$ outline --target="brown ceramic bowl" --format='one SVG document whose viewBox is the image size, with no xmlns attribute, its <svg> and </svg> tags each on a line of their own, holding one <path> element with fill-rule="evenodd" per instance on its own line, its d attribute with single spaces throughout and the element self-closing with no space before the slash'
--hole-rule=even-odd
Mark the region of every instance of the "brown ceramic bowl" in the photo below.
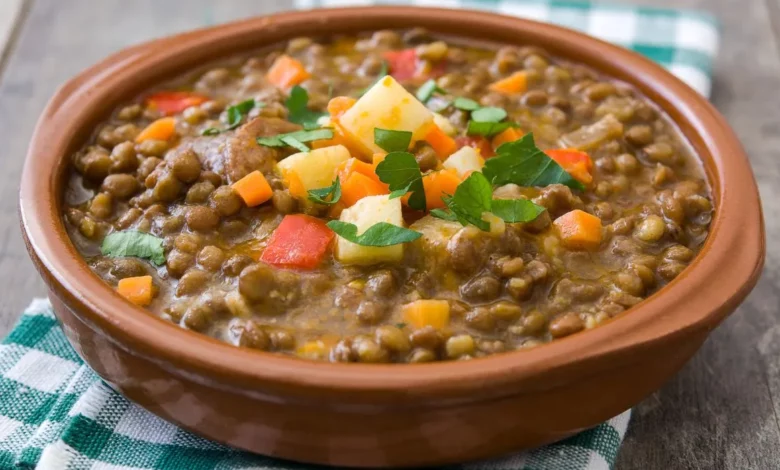
<svg viewBox="0 0 780 470">
<path fill-rule="evenodd" d="M 81 73 L 59 89 L 40 119 L 26 160 L 20 198 L 22 225 L 29 252 L 50 290 L 49 295 L 67 336 L 82 358 L 108 383 L 155 414 L 206 437 L 247 450 L 294 460 L 344 466 L 407 466 L 452 463 L 494 456 L 559 440 L 621 413 L 661 386 L 695 353 L 712 329 L 737 307 L 756 283 L 765 255 L 764 228 L 757 189 L 745 152 L 724 119 L 705 99 L 655 64 L 631 52 L 566 29 L 493 14 L 440 9 L 376 7 L 287 13 L 200 30 L 128 48 Z M 533 44 L 634 85 L 671 116 L 702 160 L 713 191 L 716 209 L 709 237 L 700 255 L 681 275 L 655 295 L 604 326 L 527 351 L 500 354 L 476 360 L 413 365 L 371 365 L 319 363 L 237 348 L 176 326 L 126 302 L 90 271 L 67 237 L 61 215 L 64 176 L 71 152 L 83 144 L 95 127 L 116 105 L 154 84 L 211 59 L 298 36 L 419 26 L 441 33 L 511 44 Z"/>
</svg>

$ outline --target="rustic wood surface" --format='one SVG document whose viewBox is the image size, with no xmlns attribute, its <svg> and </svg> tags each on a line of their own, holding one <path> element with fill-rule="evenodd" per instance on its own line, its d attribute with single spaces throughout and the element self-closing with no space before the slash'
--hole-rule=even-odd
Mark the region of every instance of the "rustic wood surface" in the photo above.
<svg viewBox="0 0 780 470">
<path fill-rule="evenodd" d="M 780 226 L 780 62 L 777 37 L 780 32 L 780 0 L 630 0 L 639 3 L 700 8 L 713 12 L 722 22 L 721 52 L 715 67 L 712 100 L 734 126 L 750 155 L 763 198 L 769 249 L 764 275 L 753 293 L 740 309 L 715 331 L 695 358 L 671 381 L 636 407 L 617 469 L 780 469 L 780 247 L 773 240 Z M 26 148 L 37 117 L 56 87 L 75 73 L 112 52 L 140 41 L 213 23 L 290 8 L 291 1 L 221 0 L 135 0 L 26 0 L 0 65 L 0 272 L 0 338 L 7 332 L 31 297 L 45 295 L 44 288 L 27 257 L 18 227 L 17 206 L 18 183 Z"/>
</svg>

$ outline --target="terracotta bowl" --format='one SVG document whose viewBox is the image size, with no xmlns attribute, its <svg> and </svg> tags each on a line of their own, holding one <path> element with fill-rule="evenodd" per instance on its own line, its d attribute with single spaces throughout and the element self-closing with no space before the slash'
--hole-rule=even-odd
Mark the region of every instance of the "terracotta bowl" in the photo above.
<svg viewBox="0 0 780 470">
<path fill-rule="evenodd" d="M 195 433 L 242 449 L 293 460 L 342 466 L 403 466 L 444 464 L 496 456 L 562 439 L 621 413 L 657 389 L 693 355 L 713 328 L 737 307 L 756 283 L 765 255 L 764 227 L 758 193 L 748 160 L 738 140 L 721 115 L 702 97 L 657 65 L 629 51 L 559 27 L 482 12 L 421 8 L 376 7 L 292 12 L 200 30 L 128 48 L 87 69 L 60 88 L 41 116 L 26 159 L 20 197 L 22 225 L 29 253 L 48 286 L 49 295 L 69 341 L 88 364 L 109 384 L 148 410 Z M 67 237 L 60 214 L 68 158 L 120 102 L 165 79 L 216 58 L 303 35 L 422 26 L 439 33 L 504 43 L 539 45 L 557 56 L 583 63 L 635 86 L 671 116 L 702 160 L 713 191 L 716 209 L 709 237 L 700 255 L 679 277 L 650 298 L 605 325 L 531 350 L 501 354 L 471 361 L 408 365 L 371 365 L 318 363 L 238 348 L 175 326 L 127 303 L 90 271 Z"/>
</svg>

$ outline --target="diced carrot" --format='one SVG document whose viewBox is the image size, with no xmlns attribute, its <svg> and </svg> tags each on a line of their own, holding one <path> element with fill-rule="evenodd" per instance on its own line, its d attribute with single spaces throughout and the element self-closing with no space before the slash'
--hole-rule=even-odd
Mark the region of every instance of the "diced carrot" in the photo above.
<svg viewBox="0 0 780 470">
<path fill-rule="evenodd" d="M 117 288 L 117 292 L 134 304 L 141 306 L 146 306 L 150 304 L 152 300 L 153 281 L 151 275 L 146 275 L 144 276 L 130 277 L 122 279 L 118 282 Z"/>
<path fill-rule="evenodd" d="M 447 300 L 421 299 L 402 306 L 403 318 L 405 322 L 414 328 L 419 329 L 428 326 L 438 329 L 444 328 L 449 324 L 450 316 L 450 306 Z"/>
<path fill-rule="evenodd" d="M 291 195 L 299 199 L 307 199 L 308 194 L 303 183 L 297 173 L 290 171 L 285 171 L 282 175 L 283 180 L 287 187 Z"/>
<path fill-rule="evenodd" d="M 172 117 L 164 117 L 154 121 L 147 126 L 140 132 L 136 138 L 136 142 L 140 143 L 146 140 L 160 140 L 167 141 L 175 134 L 175 126 L 176 120 Z"/>
<path fill-rule="evenodd" d="M 527 75 L 525 71 L 518 71 L 507 77 L 499 80 L 489 85 L 490 90 L 504 94 L 513 94 L 525 92 L 527 88 Z"/>
<path fill-rule="evenodd" d="M 345 179 L 341 181 L 341 189 L 342 193 L 341 200 L 345 206 L 350 207 L 363 198 L 369 196 L 388 194 L 389 192 L 386 185 L 367 176 L 359 172 L 352 172 L 347 175 Z"/>
<path fill-rule="evenodd" d="M 146 103 L 147 107 L 157 110 L 166 115 L 170 115 L 180 113 L 189 107 L 201 104 L 209 100 L 207 96 L 201 95 L 193 92 L 183 91 L 162 91 L 152 94 L 146 98 Z"/>
<path fill-rule="evenodd" d="M 580 210 L 573 210 L 555 219 L 554 224 L 559 234 L 563 244 L 567 248 L 577 250 L 597 249 L 602 239 L 602 226 L 601 219 L 596 216 Z"/>
<path fill-rule="evenodd" d="M 517 129 L 510 127 L 493 137 L 491 144 L 492 144 L 493 149 L 498 149 L 502 144 L 515 141 L 521 138 L 522 135 Z"/>
<path fill-rule="evenodd" d="M 423 182 L 426 198 L 426 207 L 428 210 L 436 208 L 444 208 L 445 206 L 441 196 L 448 195 L 453 195 L 457 187 L 462 181 L 455 170 L 449 169 L 445 169 L 429 173 L 423 177 Z"/>
<path fill-rule="evenodd" d="M 253 207 L 263 203 L 271 199 L 273 192 L 269 184 L 263 174 L 256 170 L 243 177 L 232 185 L 233 190 L 237 192 L 244 201 L 248 207 Z"/>
<path fill-rule="evenodd" d="M 458 149 L 467 146 L 475 148 L 479 151 L 481 157 L 485 158 L 489 158 L 495 155 L 492 147 L 489 141 L 484 136 L 460 136 L 455 139 Z"/>
<path fill-rule="evenodd" d="M 268 264 L 290 268 L 311 269 L 316 268 L 322 261 L 335 234 L 326 225 L 324 221 L 304 214 L 297 214 L 293 215 L 286 215 L 271 236 L 260 260 Z"/>
<path fill-rule="evenodd" d="M 338 96 L 329 100 L 327 107 L 327 110 L 330 115 L 331 120 L 337 120 L 358 101 L 354 98 L 345 96 Z"/>
<path fill-rule="evenodd" d="M 311 76 L 305 69 L 301 62 L 287 55 L 280 55 L 274 62 L 267 74 L 268 81 L 280 88 L 285 89 L 301 83 Z"/>
<path fill-rule="evenodd" d="M 439 158 L 443 160 L 456 151 L 458 148 L 456 141 L 448 135 L 440 128 L 434 124 L 425 136 L 424 140 L 433 148 Z"/>
<path fill-rule="evenodd" d="M 338 167 L 337 172 L 342 182 L 352 173 L 355 172 L 360 173 L 369 178 L 385 186 L 389 191 L 388 186 L 382 183 L 375 171 L 376 167 L 372 163 L 367 163 L 355 158 L 351 158 L 341 163 Z"/>
<path fill-rule="evenodd" d="M 548 156 L 554 160 L 575 179 L 586 185 L 590 184 L 593 180 L 592 172 L 593 162 L 587 153 L 581 151 L 576 149 L 553 149 L 545 152 Z"/>
</svg>

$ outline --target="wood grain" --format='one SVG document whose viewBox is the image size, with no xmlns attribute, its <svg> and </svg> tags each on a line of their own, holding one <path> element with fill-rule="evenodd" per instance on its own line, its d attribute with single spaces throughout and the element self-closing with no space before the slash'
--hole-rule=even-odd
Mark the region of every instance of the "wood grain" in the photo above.
<svg viewBox="0 0 780 470">
<path fill-rule="evenodd" d="M 667 385 L 637 406 L 618 462 L 617 469 L 780 469 L 780 248 L 773 238 L 780 232 L 780 121 L 776 120 L 780 109 L 780 57 L 775 26 L 780 25 L 780 0 L 630 0 L 634 3 L 711 10 L 722 22 L 721 53 L 716 63 L 712 102 L 726 115 L 746 146 L 757 176 L 765 210 L 769 251 L 764 276 L 745 304 L 714 333 L 694 359 Z M 136 0 L 71 0 L 67 2 L 36 0 L 29 5 L 29 11 L 0 76 L 0 140 L 3 144 L 0 169 L 0 337 L 6 333 L 31 297 L 45 295 L 44 288 L 28 259 L 19 234 L 16 207 L 19 177 L 27 145 L 37 116 L 57 86 L 73 74 L 117 49 L 140 41 L 213 23 L 290 8 L 292 2 L 260 2 L 253 0 Z"/>
</svg>

